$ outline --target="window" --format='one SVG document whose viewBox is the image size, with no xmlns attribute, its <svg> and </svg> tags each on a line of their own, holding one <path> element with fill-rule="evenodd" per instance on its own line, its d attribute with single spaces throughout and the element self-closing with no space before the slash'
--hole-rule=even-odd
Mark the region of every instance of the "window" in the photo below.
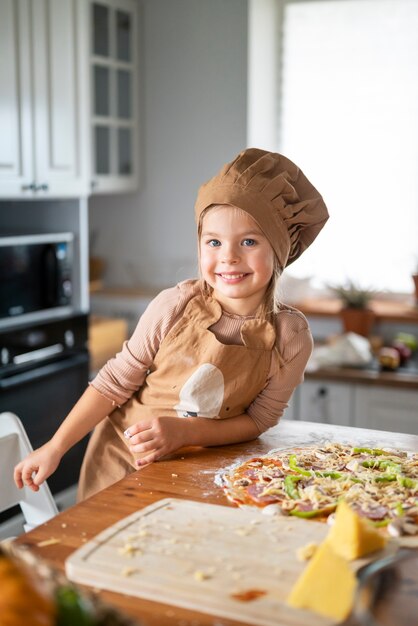
<svg viewBox="0 0 418 626">
<path fill-rule="evenodd" d="M 322 194 L 329 208 L 330 220 L 313 246 L 287 272 L 295 277 L 312 276 L 317 286 L 352 279 L 365 286 L 397 292 L 411 292 L 413 285 L 411 276 L 418 263 L 418 113 L 418 0 L 275 0 L 282 29 L 275 27 L 280 62 L 273 64 L 270 80 L 280 79 L 277 99 L 275 141 L 276 149 L 296 162 Z M 272 7 L 272 1 L 261 0 L 258 11 Z"/>
</svg>

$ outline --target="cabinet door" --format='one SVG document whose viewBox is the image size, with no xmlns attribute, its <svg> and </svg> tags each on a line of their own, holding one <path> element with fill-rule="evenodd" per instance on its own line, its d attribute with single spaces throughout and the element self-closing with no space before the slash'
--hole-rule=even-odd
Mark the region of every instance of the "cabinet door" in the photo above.
<svg viewBox="0 0 418 626">
<path fill-rule="evenodd" d="M 32 195 L 33 175 L 31 110 L 32 106 L 31 97 L 29 17 L 29 7 L 28 0 L 2 0 L 0 7 L 0 100 L 1 104 L 0 127 L 0 197 L 21 197 L 27 195 Z"/>
<path fill-rule="evenodd" d="M 323 381 L 305 381 L 299 388 L 299 420 L 318 422 L 341 425 L 351 425 L 351 420 L 353 400 L 353 387 L 348 385 Z"/>
<path fill-rule="evenodd" d="M 418 391 L 403 389 L 366 386 L 364 387 L 357 385 L 355 389 L 354 420 L 354 426 L 372 429 L 415 434 L 418 434 Z"/>
<path fill-rule="evenodd" d="M 37 183 L 38 196 L 43 194 L 47 197 L 58 197 L 86 195 L 89 188 L 89 178 L 87 154 L 88 146 L 87 136 L 88 126 L 87 66 L 88 62 L 87 43 L 87 4 L 82 0 L 32 0 L 32 28 L 34 60 L 34 96 L 35 176 Z"/>
<path fill-rule="evenodd" d="M 138 113 L 137 90 L 138 74 L 137 51 L 137 8 L 135 0 L 95 0 L 91 2 L 90 15 L 91 50 L 92 138 L 92 193 L 102 193 L 131 191 L 137 189 L 138 177 Z"/>
<path fill-rule="evenodd" d="M 2 0 L 0 7 L 0 101 L 2 106 L 0 120 L 0 197 L 74 197 L 86 195 L 89 190 L 88 129 L 88 81 L 87 24 L 88 6 L 84 0 Z"/>
</svg>

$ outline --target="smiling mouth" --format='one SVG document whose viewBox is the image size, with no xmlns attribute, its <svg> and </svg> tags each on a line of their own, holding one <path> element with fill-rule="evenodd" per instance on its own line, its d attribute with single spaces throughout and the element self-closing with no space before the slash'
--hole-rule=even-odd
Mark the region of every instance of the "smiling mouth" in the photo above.
<svg viewBox="0 0 418 626">
<path fill-rule="evenodd" d="M 249 274 L 245 273 L 238 273 L 230 274 L 224 273 L 220 273 L 216 275 L 220 277 L 224 280 L 229 281 L 234 281 L 239 280 L 247 276 Z"/>
</svg>

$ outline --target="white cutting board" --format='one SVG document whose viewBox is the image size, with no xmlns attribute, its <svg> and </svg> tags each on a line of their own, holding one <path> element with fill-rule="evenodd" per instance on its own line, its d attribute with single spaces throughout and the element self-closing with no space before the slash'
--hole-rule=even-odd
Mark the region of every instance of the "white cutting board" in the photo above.
<svg viewBox="0 0 418 626">
<path fill-rule="evenodd" d="M 326 626 L 333 622 L 309 612 L 293 609 L 285 604 L 294 583 L 307 563 L 297 559 L 297 549 L 311 542 L 321 543 L 329 529 L 324 523 L 279 516 L 267 516 L 257 509 L 242 509 L 171 498 L 159 501 L 127 517 L 101 533 L 70 556 L 66 562 L 66 574 L 71 581 L 232 619 L 261 626 Z M 239 595 L 256 590 L 266 593 L 250 601 L 241 599 Z"/>
</svg>

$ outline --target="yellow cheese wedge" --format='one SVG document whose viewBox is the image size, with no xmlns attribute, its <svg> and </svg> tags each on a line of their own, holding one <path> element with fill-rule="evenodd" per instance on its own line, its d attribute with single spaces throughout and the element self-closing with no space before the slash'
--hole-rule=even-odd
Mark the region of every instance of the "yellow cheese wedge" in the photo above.
<svg viewBox="0 0 418 626">
<path fill-rule="evenodd" d="M 381 549 L 385 546 L 387 539 L 366 519 L 362 518 L 354 511 L 349 506 L 345 501 L 341 501 L 337 508 L 335 516 L 335 521 L 328 534 L 326 540 L 337 554 L 349 560 L 356 559 Z"/>
<path fill-rule="evenodd" d="M 298 608 L 308 609 L 340 622 L 348 616 L 352 608 L 356 584 L 356 578 L 347 561 L 333 551 L 332 547 L 325 541 L 319 547 L 296 583 L 288 599 L 288 605 Z"/>
</svg>

